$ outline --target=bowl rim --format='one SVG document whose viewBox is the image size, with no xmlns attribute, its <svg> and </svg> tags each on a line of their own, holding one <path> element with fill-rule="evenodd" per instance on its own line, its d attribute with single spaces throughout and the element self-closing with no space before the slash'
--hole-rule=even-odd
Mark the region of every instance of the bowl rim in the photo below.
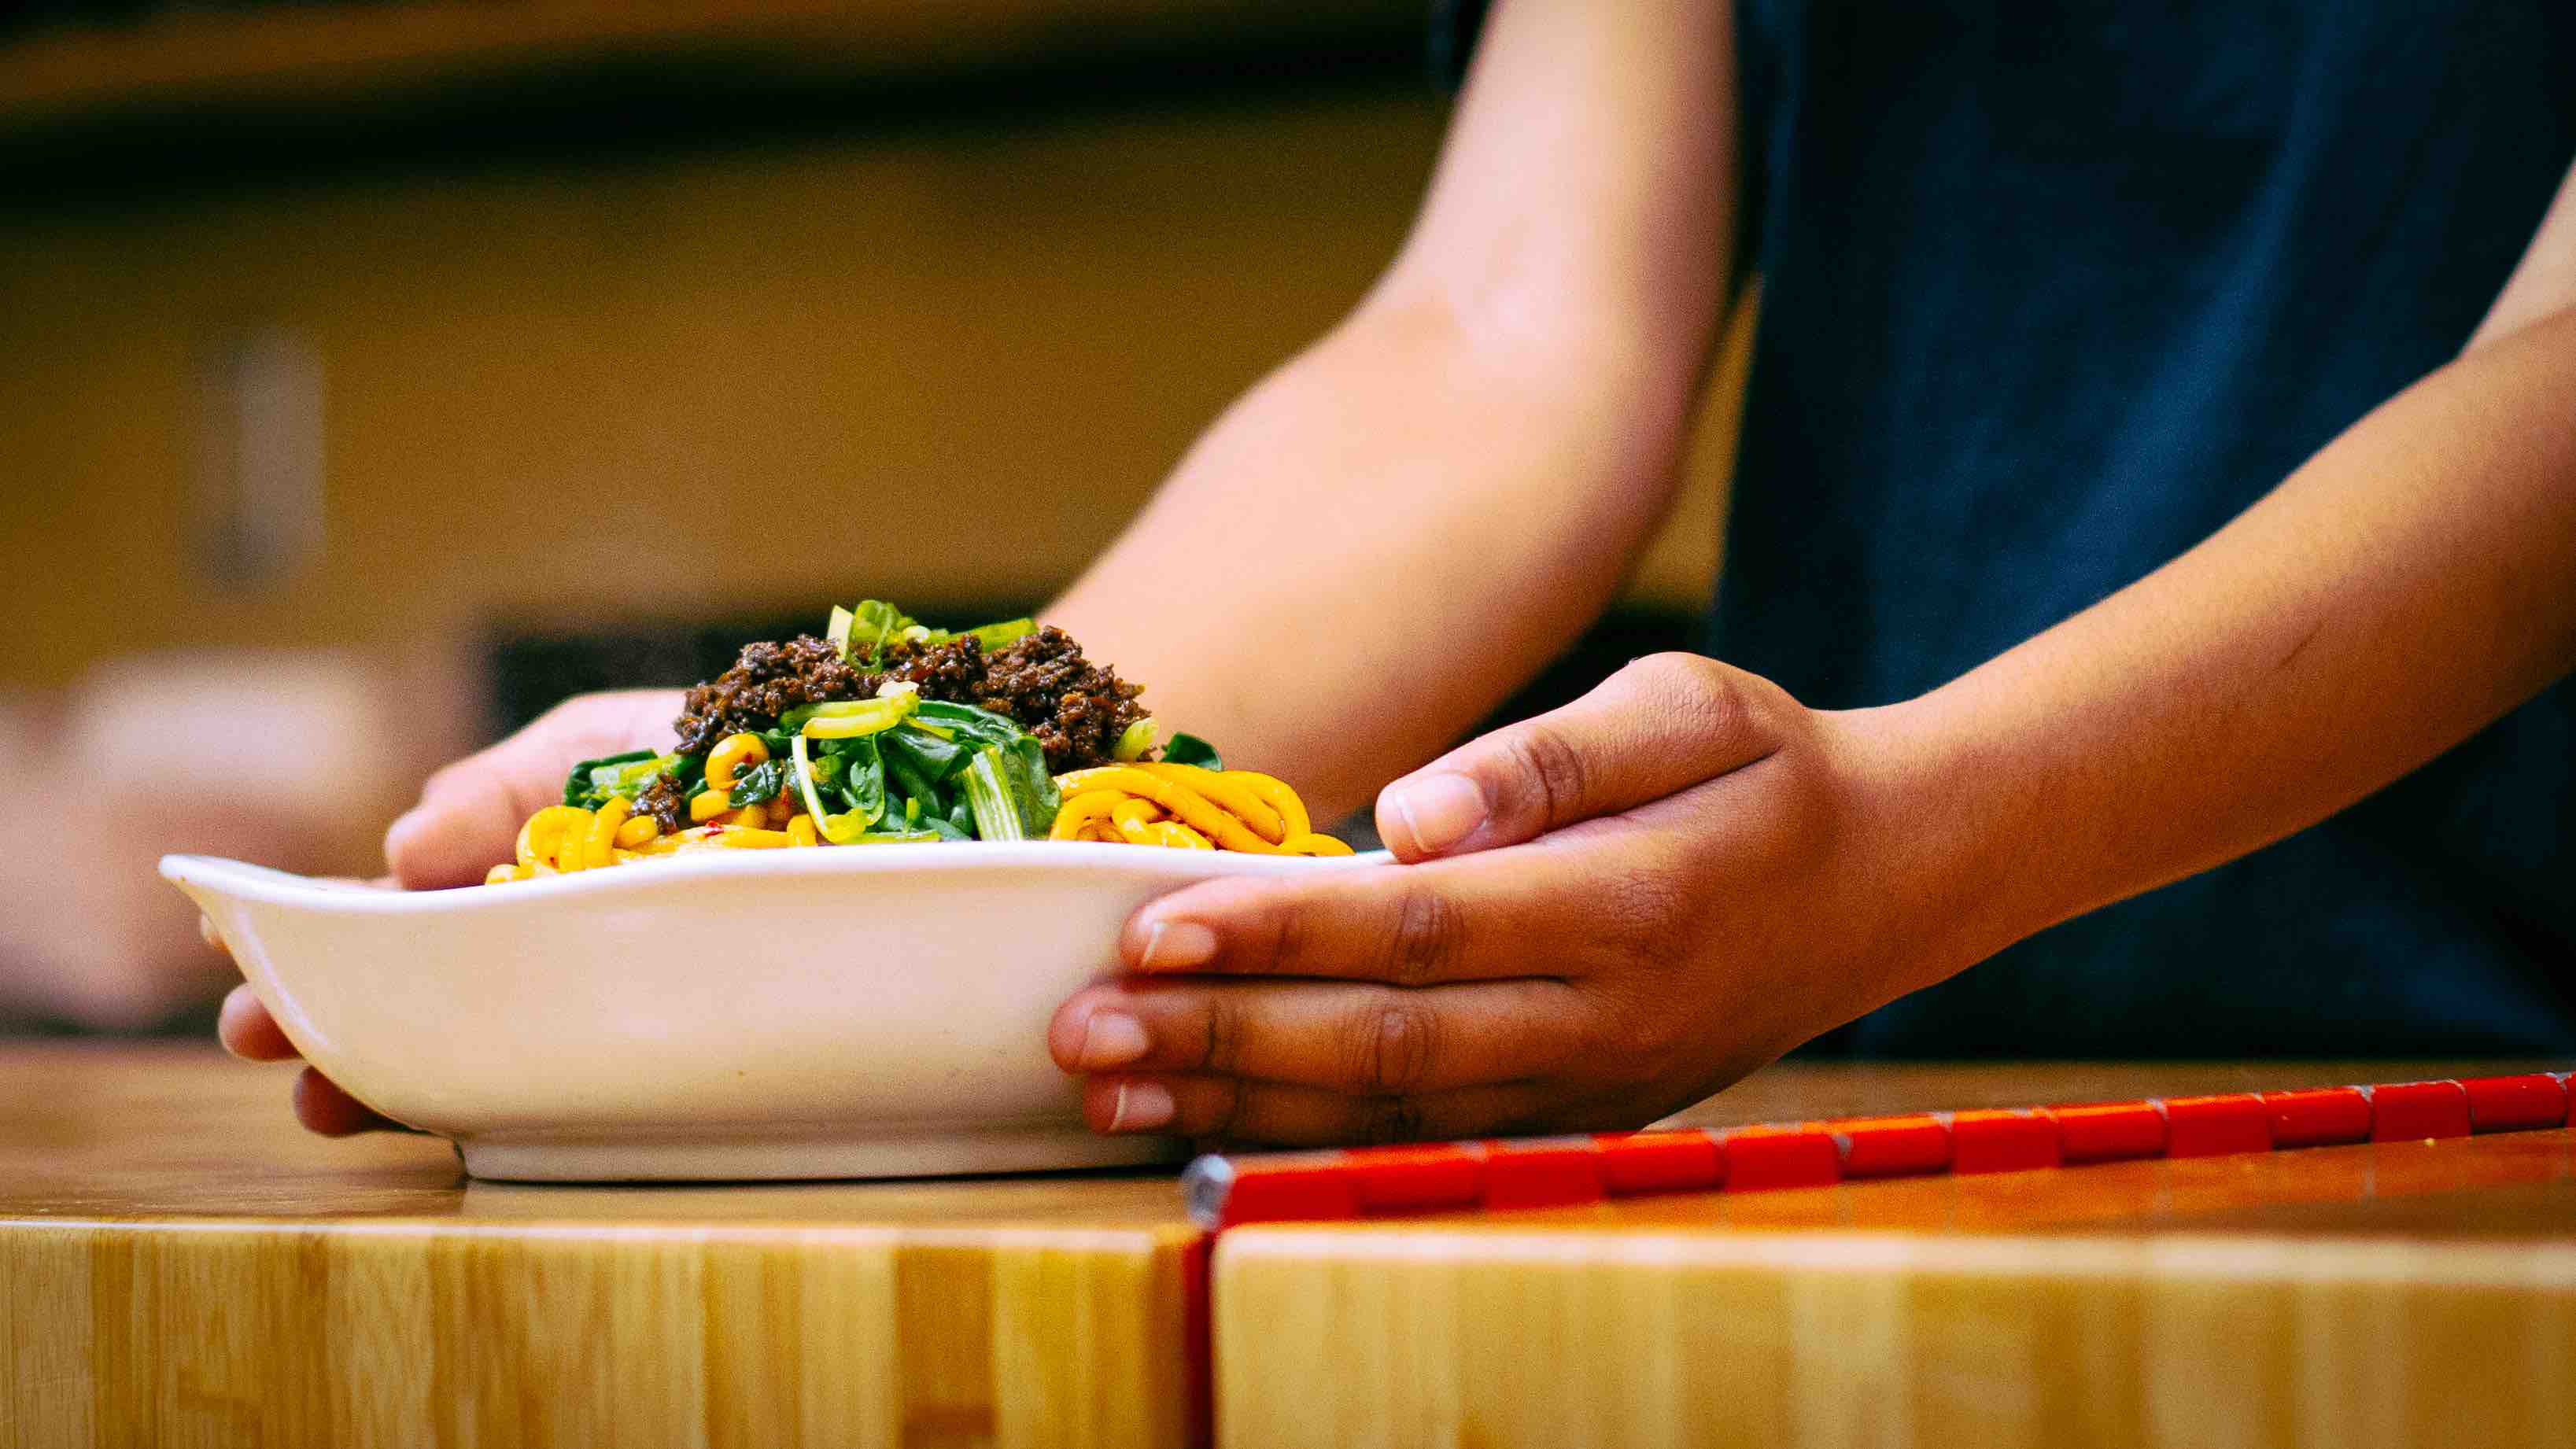
<svg viewBox="0 0 2576 1449">
<path fill-rule="evenodd" d="M 884 844 L 839 848 L 692 852 L 639 867 L 613 867 L 509 883 L 506 889 L 477 885 L 418 891 L 376 887 L 343 879 L 315 878 L 219 856 L 176 852 L 160 857 L 159 874 L 171 883 L 263 903 L 371 913 L 416 913 L 516 906 L 532 902 L 653 893 L 713 877 L 796 879 L 854 876 L 929 875 L 950 878 L 1045 867 L 1102 876 L 1189 880 L 1250 876 L 1287 876 L 1392 863 L 1391 854 L 1382 850 L 1341 857 L 1288 856 L 1071 841 Z"/>
</svg>

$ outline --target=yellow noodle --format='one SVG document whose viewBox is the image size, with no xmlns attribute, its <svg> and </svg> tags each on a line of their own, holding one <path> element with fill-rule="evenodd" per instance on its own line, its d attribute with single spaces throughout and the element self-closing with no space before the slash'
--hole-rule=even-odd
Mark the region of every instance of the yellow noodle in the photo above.
<svg viewBox="0 0 2576 1449">
<path fill-rule="evenodd" d="M 1156 762 L 1133 766 L 1162 778 L 1177 780 L 1242 820 L 1248 828 L 1275 846 L 1291 833 L 1285 826 L 1283 814 L 1239 777 L 1240 772 L 1218 772 L 1191 765 Z"/>
<path fill-rule="evenodd" d="M 1224 849 L 1253 853 L 1278 853 L 1278 847 L 1186 784 L 1131 766 L 1111 766 L 1069 773 L 1058 781 L 1066 791 L 1086 792 L 1098 788 L 1109 788 L 1150 800 Z"/>
<path fill-rule="evenodd" d="M 631 811 L 631 803 L 623 796 L 612 795 L 594 815 L 584 842 L 583 868 L 604 868 L 612 863 L 611 855 L 619 831 Z"/>
<path fill-rule="evenodd" d="M 653 816 L 629 816 L 618 828 L 615 840 L 616 845 L 631 851 L 650 843 L 660 835 L 659 823 Z"/>
<path fill-rule="evenodd" d="M 1251 770 L 1228 770 L 1221 773 L 1221 778 L 1236 783 L 1268 804 L 1281 817 L 1283 828 L 1279 838 L 1283 841 L 1314 832 L 1307 809 L 1295 790 L 1273 776 Z"/>
<path fill-rule="evenodd" d="M 539 810 L 524 824 L 516 843 L 516 864 L 531 867 L 542 864 L 559 868 L 566 840 L 583 838 L 590 820 L 589 812 L 572 806 L 554 805 Z"/>
<path fill-rule="evenodd" d="M 1065 800 L 1050 831 L 1051 839 L 1066 840 L 1082 837 L 1088 831 L 1107 822 L 1111 809 L 1126 797 L 1114 790 L 1104 789 L 1077 793 L 1069 786 L 1065 788 Z"/>
<path fill-rule="evenodd" d="M 1354 853 L 1351 846 L 1335 837 L 1311 832 L 1290 837 L 1280 848 L 1281 853 L 1308 856 L 1348 856 Z"/>
</svg>

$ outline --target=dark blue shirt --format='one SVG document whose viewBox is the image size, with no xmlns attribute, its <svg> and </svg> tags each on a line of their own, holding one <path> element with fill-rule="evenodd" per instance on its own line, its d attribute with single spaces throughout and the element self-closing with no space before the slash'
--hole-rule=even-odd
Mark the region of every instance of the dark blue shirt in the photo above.
<svg viewBox="0 0 2576 1449">
<path fill-rule="evenodd" d="M 1741 25 L 1747 160 L 1746 259 L 1764 291 L 1711 652 L 1827 708 L 1889 704 L 1933 688 L 2127 585 L 2206 537 L 2374 406 L 2457 354 L 2508 277 L 2576 154 L 2576 8 L 2561 0 L 2200 0 L 2154 7 L 2117 0 L 1846 0 L 1802 6 L 1751 0 Z M 1826 1044 L 1880 1054 L 2216 1055 L 2576 1051 L 2576 693 L 2563 683 L 2408 778 L 2325 823 L 2227 866 L 2051 929 L 1944 984 L 1879 1009 Z"/>
</svg>

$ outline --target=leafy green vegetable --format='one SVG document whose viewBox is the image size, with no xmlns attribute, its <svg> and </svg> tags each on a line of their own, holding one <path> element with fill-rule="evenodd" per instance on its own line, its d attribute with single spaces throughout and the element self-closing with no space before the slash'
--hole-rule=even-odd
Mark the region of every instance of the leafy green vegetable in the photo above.
<svg viewBox="0 0 2576 1449">
<path fill-rule="evenodd" d="M 658 755 L 650 750 L 638 750 L 581 762 L 567 775 L 563 803 L 596 811 L 614 796 L 636 799 L 660 775 L 668 772 L 681 778 L 684 787 L 702 776 L 703 757 L 693 755 Z"/>
<path fill-rule="evenodd" d="M 1006 716 L 971 705 L 926 699 L 919 704 L 919 722 L 925 728 L 937 727 L 956 737 L 983 746 L 1001 746 L 1025 735 L 1016 721 Z"/>
<path fill-rule="evenodd" d="M 728 796 L 728 805 L 736 808 L 773 799 L 790 785 L 792 767 L 787 759 L 771 758 L 737 776 Z"/>
<path fill-rule="evenodd" d="M 886 815 L 885 773 L 875 737 L 845 741 L 843 753 L 838 758 L 848 774 L 841 792 L 854 812 L 872 826 Z"/>
<path fill-rule="evenodd" d="M 615 778 L 623 767 L 633 763 L 653 759 L 656 752 L 648 749 L 630 751 L 582 761 L 572 768 L 567 777 L 562 798 L 564 804 L 594 810 L 605 803 L 605 795 L 613 790 Z"/>
<path fill-rule="evenodd" d="M 1212 770 L 1221 770 L 1225 768 L 1215 747 L 1199 737 L 1186 733 L 1175 733 L 1164 746 L 1162 758 L 1167 763 L 1193 765 Z"/>
<path fill-rule="evenodd" d="M 988 841 L 1019 840 L 1046 835 L 1061 805 L 1058 791 L 1046 772 L 1042 752 L 1035 740 L 1022 734 L 1008 746 L 988 746 L 977 752 L 965 773 L 965 793 L 979 838 Z"/>
<path fill-rule="evenodd" d="M 966 796 L 974 817 L 977 837 L 986 841 L 1016 841 L 1026 838 L 1025 826 L 1000 764 L 1001 750 L 988 747 L 975 757 L 965 774 Z"/>
<path fill-rule="evenodd" d="M 921 800 L 930 809 L 939 797 L 938 784 L 964 762 L 964 752 L 952 742 L 909 729 L 895 729 L 875 738 L 888 782 L 905 796 Z"/>
<path fill-rule="evenodd" d="M 891 604 L 881 600 L 863 600 L 849 610 L 851 619 L 842 636 L 845 657 L 855 664 L 873 664 L 879 659 L 886 644 L 922 627 L 916 621 Z M 833 622 L 838 627 L 840 610 L 835 610 Z"/>
</svg>

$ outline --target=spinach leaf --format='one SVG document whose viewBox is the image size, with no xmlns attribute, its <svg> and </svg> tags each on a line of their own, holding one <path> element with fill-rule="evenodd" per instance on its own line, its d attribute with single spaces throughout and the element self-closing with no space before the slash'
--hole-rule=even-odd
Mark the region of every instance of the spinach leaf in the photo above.
<svg viewBox="0 0 2576 1449">
<path fill-rule="evenodd" d="M 872 826 L 887 814 L 884 766 L 873 738 L 861 738 L 847 742 L 852 747 L 835 758 L 847 773 L 842 793 L 852 810 Z"/>
<path fill-rule="evenodd" d="M 970 742 L 979 746 L 1007 746 L 1025 733 L 1020 725 L 1009 717 L 971 705 L 925 700 L 918 706 L 918 718 L 950 731 L 961 742 Z"/>
<path fill-rule="evenodd" d="M 1212 770 L 1223 770 L 1224 766 L 1217 750 L 1205 740 L 1187 733 L 1175 733 L 1163 748 L 1162 758 L 1165 763 L 1192 765 Z"/>
<path fill-rule="evenodd" d="M 736 808 L 773 799 L 789 786 L 791 766 L 785 758 L 771 758 L 738 776 L 728 796 L 729 805 Z"/>
<path fill-rule="evenodd" d="M 880 755 L 887 783 L 905 796 L 924 800 L 926 808 L 937 795 L 936 786 L 941 773 L 939 765 L 928 762 L 906 742 L 900 739 L 880 740 Z"/>
<path fill-rule="evenodd" d="M 881 754 L 911 795 L 926 793 L 930 784 L 947 779 L 964 769 L 972 752 L 968 742 L 906 725 L 884 731 L 878 742 Z"/>
</svg>

